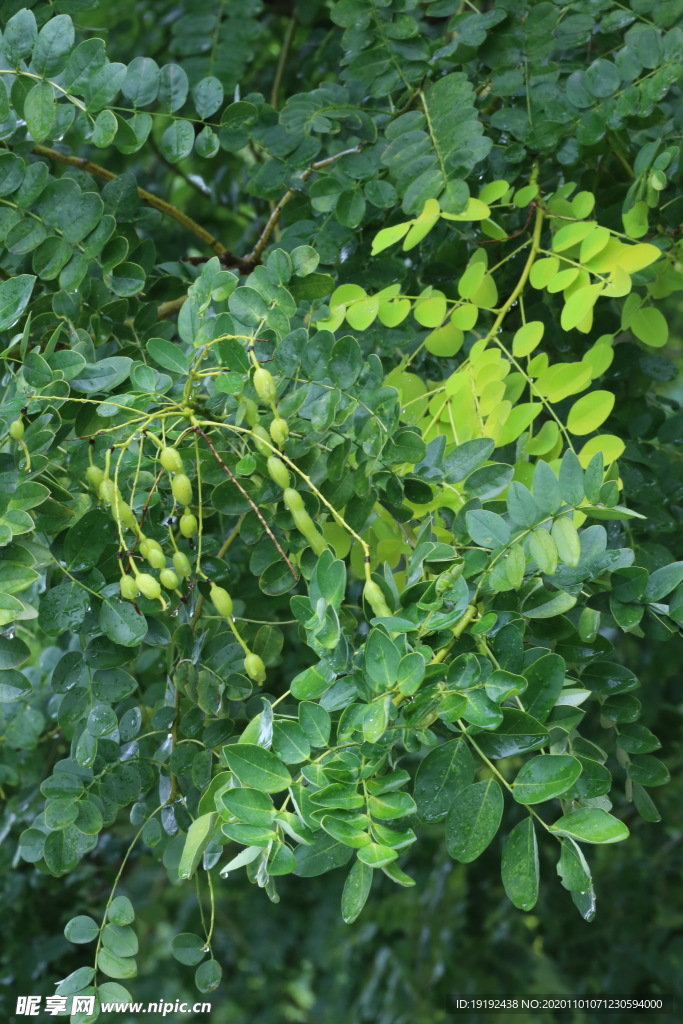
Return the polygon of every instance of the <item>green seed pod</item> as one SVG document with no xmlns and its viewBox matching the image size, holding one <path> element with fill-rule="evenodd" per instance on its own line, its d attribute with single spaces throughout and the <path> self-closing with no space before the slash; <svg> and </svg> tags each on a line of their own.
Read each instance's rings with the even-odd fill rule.
<svg viewBox="0 0 683 1024">
<path fill-rule="evenodd" d="M 139 587 L 134 577 L 129 575 L 121 576 L 120 585 L 120 592 L 122 597 L 128 600 L 134 600 L 137 596 L 139 592 Z"/>
<path fill-rule="evenodd" d="M 161 550 L 153 547 L 150 547 L 147 552 L 146 559 L 152 568 L 157 569 L 164 569 L 166 562 L 166 558 Z"/>
<path fill-rule="evenodd" d="M 172 559 L 174 567 L 177 573 L 184 577 L 190 576 L 192 571 L 191 564 L 187 556 L 182 551 L 176 551 L 174 554 Z"/>
<path fill-rule="evenodd" d="M 259 453 L 265 456 L 269 456 L 272 452 L 272 446 L 270 436 L 263 426 L 258 424 L 253 428 L 254 438 L 254 443 L 256 448 Z"/>
<path fill-rule="evenodd" d="M 211 600 L 219 614 L 229 619 L 232 617 L 233 609 L 233 602 L 231 597 L 225 589 L 212 583 L 210 591 L 210 596 Z"/>
<path fill-rule="evenodd" d="M 137 531 L 138 525 L 136 517 L 129 505 L 125 502 L 121 500 L 117 502 L 115 501 L 111 505 L 115 519 L 133 531 Z"/>
<path fill-rule="evenodd" d="M 258 367 L 254 373 L 253 382 L 256 392 L 263 401 L 268 402 L 272 402 L 275 397 L 277 389 L 276 382 L 268 370 L 262 367 Z"/>
<path fill-rule="evenodd" d="M 145 597 L 149 599 L 155 599 L 160 597 L 161 589 L 159 581 L 150 575 L 145 573 L 141 573 L 137 575 L 137 583 L 140 593 Z"/>
<path fill-rule="evenodd" d="M 159 460 L 163 468 L 169 472 L 178 473 L 183 473 L 183 460 L 176 448 L 166 447 L 159 452 Z"/>
<path fill-rule="evenodd" d="M 289 486 L 284 492 L 284 499 L 288 508 L 292 514 L 305 511 L 303 500 L 299 492 Z"/>
<path fill-rule="evenodd" d="M 113 480 L 107 477 L 103 479 L 98 489 L 98 495 L 101 500 L 108 505 L 112 505 L 115 499 L 118 490 Z"/>
<path fill-rule="evenodd" d="M 283 446 L 289 435 L 289 428 L 286 420 L 280 417 L 275 417 L 270 425 L 270 435 L 272 439 L 279 447 Z"/>
<path fill-rule="evenodd" d="M 191 504 L 193 495 L 192 489 L 192 485 L 189 479 L 185 474 L 178 473 L 173 477 L 172 484 L 172 492 L 175 499 L 178 503 L 185 506 Z"/>
<path fill-rule="evenodd" d="M 95 465 L 89 465 L 86 471 L 86 478 L 90 486 L 97 492 L 104 479 L 104 473 L 103 469 Z"/>
<path fill-rule="evenodd" d="M 309 515 L 306 511 L 298 511 L 290 510 L 296 526 L 299 531 L 306 539 L 316 554 L 321 555 L 328 547 L 326 541 Z"/>
<path fill-rule="evenodd" d="M 274 482 L 284 490 L 290 488 L 290 475 L 285 465 L 280 459 L 275 456 L 270 456 L 267 461 L 267 467 L 269 475 Z"/>
<path fill-rule="evenodd" d="M 179 586 L 180 580 L 176 572 L 168 568 L 164 568 L 160 573 L 160 580 L 161 586 L 168 590 L 176 590 Z"/>
<path fill-rule="evenodd" d="M 184 537 L 189 538 L 196 536 L 198 532 L 198 522 L 196 516 L 190 512 L 186 512 L 181 517 L 179 523 L 179 528 L 181 533 Z"/>
<path fill-rule="evenodd" d="M 377 617 L 391 617 L 393 614 L 386 602 L 384 595 L 378 584 L 373 581 L 367 581 L 364 587 L 363 596 Z"/>
<path fill-rule="evenodd" d="M 266 679 L 266 675 L 264 663 L 260 657 L 252 652 L 249 652 L 245 657 L 245 671 L 250 678 L 260 684 Z"/>
<path fill-rule="evenodd" d="M 245 399 L 245 412 L 244 419 L 249 426 L 253 428 L 259 424 L 260 416 L 259 418 L 258 408 L 255 402 L 250 399 Z"/>
<path fill-rule="evenodd" d="M 13 421 L 10 425 L 9 430 L 10 437 L 16 440 L 21 440 L 24 436 L 25 427 L 22 419 L 18 418 Z"/>
</svg>

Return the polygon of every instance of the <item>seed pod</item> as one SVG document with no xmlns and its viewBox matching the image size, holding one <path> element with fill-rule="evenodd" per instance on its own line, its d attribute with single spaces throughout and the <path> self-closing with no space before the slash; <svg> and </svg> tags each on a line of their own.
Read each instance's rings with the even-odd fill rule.
<svg viewBox="0 0 683 1024">
<path fill-rule="evenodd" d="M 264 663 L 260 657 L 252 652 L 249 652 L 245 657 L 244 663 L 246 672 L 249 677 L 260 684 L 266 679 L 266 675 Z"/>
<path fill-rule="evenodd" d="M 274 482 L 284 490 L 290 488 L 290 475 L 285 465 L 280 459 L 275 456 L 270 456 L 267 461 L 267 467 L 269 475 Z"/>
<path fill-rule="evenodd" d="M 111 505 L 114 501 L 118 490 L 113 480 L 107 477 L 102 480 L 98 489 L 98 497 L 106 504 Z"/>
<path fill-rule="evenodd" d="M 286 420 L 280 417 L 275 417 L 270 425 L 270 435 L 273 440 L 279 447 L 283 446 L 289 435 L 289 428 Z"/>
<path fill-rule="evenodd" d="M 161 550 L 154 547 L 150 547 L 145 557 L 153 569 L 164 569 L 166 564 L 166 560 L 165 556 Z"/>
<path fill-rule="evenodd" d="M 198 522 L 196 516 L 186 510 L 179 520 L 179 528 L 181 533 L 184 537 L 189 538 L 196 536 L 198 532 Z"/>
<path fill-rule="evenodd" d="M 159 460 L 163 468 L 169 472 L 178 473 L 183 473 L 183 460 L 176 448 L 166 447 L 160 450 Z"/>
<path fill-rule="evenodd" d="M 138 525 L 136 517 L 129 505 L 122 500 L 116 501 L 112 501 L 112 512 L 116 520 L 133 531 L 137 531 Z"/>
<path fill-rule="evenodd" d="M 253 382 L 256 392 L 263 401 L 268 402 L 272 402 L 275 397 L 277 389 L 276 382 L 268 370 L 262 367 L 258 367 L 254 373 Z"/>
<path fill-rule="evenodd" d="M 137 596 L 139 592 L 139 587 L 134 577 L 129 575 L 121 576 L 120 585 L 120 592 L 122 597 L 128 600 L 134 600 Z"/>
<path fill-rule="evenodd" d="M 232 617 L 233 607 L 233 602 L 229 593 L 222 587 L 212 584 L 210 591 L 210 596 L 211 600 L 219 614 L 229 619 Z"/>
<path fill-rule="evenodd" d="M 142 535 L 139 546 L 140 553 L 144 558 L 148 558 L 149 553 L 154 550 L 160 553 L 163 553 L 161 546 L 156 540 Z"/>
<path fill-rule="evenodd" d="M 192 570 L 191 568 L 191 564 L 187 556 L 182 551 L 176 551 L 174 554 L 172 559 L 174 567 L 177 573 L 184 577 L 190 576 Z"/>
<path fill-rule="evenodd" d="M 15 440 L 19 440 L 23 439 L 25 429 L 23 421 L 21 418 L 17 418 L 10 424 L 9 431 L 10 437 Z"/>
<path fill-rule="evenodd" d="M 245 399 L 245 415 L 244 417 L 247 424 L 251 427 L 256 427 L 259 423 L 259 417 L 258 408 L 255 402 L 250 399 Z"/>
<path fill-rule="evenodd" d="M 143 573 L 137 574 L 137 583 L 140 593 L 145 597 L 149 599 L 155 599 L 160 597 L 161 589 L 159 581 L 149 574 Z"/>
<path fill-rule="evenodd" d="M 305 511 L 303 500 L 299 492 L 292 488 L 290 487 L 285 489 L 283 497 L 288 508 L 292 513 Z"/>
<path fill-rule="evenodd" d="M 104 473 L 103 469 L 93 464 L 89 466 L 86 471 L 86 478 L 90 486 L 97 492 L 104 479 Z"/>
<path fill-rule="evenodd" d="M 329 548 L 327 543 L 316 525 L 306 511 L 291 511 L 296 526 L 299 531 L 306 539 L 315 553 L 319 555 Z"/>
<path fill-rule="evenodd" d="M 164 568 L 160 573 L 160 582 L 163 587 L 168 590 L 175 590 L 179 587 L 180 581 L 178 575 L 172 570 L 168 568 Z"/>
<path fill-rule="evenodd" d="M 270 436 L 263 426 L 258 424 L 253 428 L 254 438 L 254 443 L 256 448 L 259 453 L 265 456 L 269 456 L 272 452 L 272 448 Z"/>
<path fill-rule="evenodd" d="M 364 587 L 363 596 L 377 617 L 391 617 L 393 614 L 386 602 L 384 595 L 378 584 L 373 581 L 367 581 Z"/>
<path fill-rule="evenodd" d="M 186 506 L 192 503 L 193 492 L 192 491 L 192 485 L 189 479 L 185 474 L 178 473 L 173 477 L 172 484 L 172 492 L 175 499 L 179 504 Z"/>
</svg>

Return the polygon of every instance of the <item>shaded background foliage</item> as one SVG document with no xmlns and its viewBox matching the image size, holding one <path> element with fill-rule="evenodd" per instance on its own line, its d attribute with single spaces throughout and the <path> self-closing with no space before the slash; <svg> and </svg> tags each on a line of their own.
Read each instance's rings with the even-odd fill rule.
<svg viewBox="0 0 683 1024">
<path fill-rule="evenodd" d="M 626 195 L 650 202 L 651 231 L 676 246 L 681 212 L 680 169 L 675 156 L 658 203 L 647 145 L 677 146 L 681 133 L 680 74 L 683 2 L 501 3 L 463 6 L 446 0 L 277 4 L 253 2 L 119 3 L 115 23 L 107 7 L 65 0 L 42 14 L 71 13 L 84 35 L 106 37 L 109 59 L 128 63 L 138 54 L 183 64 L 191 84 L 214 75 L 235 103 L 258 93 L 257 110 L 217 130 L 221 152 L 213 158 L 173 149 L 163 117 L 156 119 L 147 145 L 133 153 L 68 144 L 115 174 L 134 174 L 137 183 L 188 213 L 234 255 L 248 257 L 293 175 L 333 152 L 362 147 L 295 192 L 282 215 L 280 242 L 313 244 L 337 283 L 359 282 L 370 292 L 399 280 L 407 294 L 428 284 L 447 289 L 469 256 L 469 238 L 434 235 L 417 262 L 391 252 L 370 260 L 370 243 L 377 230 L 418 213 L 427 194 L 413 187 L 433 153 L 411 168 L 409 140 L 402 139 L 387 156 L 387 96 L 395 114 L 422 83 L 464 69 L 485 138 L 493 140 L 487 165 L 470 160 L 477 131 L 451 156 L 458 183 L 486 166 L 486 181 L 499 176 L 521 187 L 538 161 L 540 185 L 551 192 L 563 176 L 596 193 L 600 222 L 619 229 Z M 492 849 L 472 868 L 448 860 L 438 830 L 410 854 L 416 889 L 398 891 L 386 880 L 374 890 L 363 916 L 351 926 L 342 925 L 337 908 L 343 880 L 335 875 L 280 883 L 281 903 L 269 905 L 255 887 L 234 886 L 217 900 L 217 951 L 228 981 L 214 997 L 213 1021 L 372 1021 L 438 1020 L 447 992 L 680 993 L 683 944 L 681 897 L 681 641 L 648 642 L 612 631 L 618 657 L 641 678 L 644 723 L 660 737 L 673 782 L 658 797 L 662 823 L 643 823 L 625 801 L 615 806 L 633 833 L 625 845 L 593 849 L 591 861 L 599 897 L 597 918 L 587 925 L 558 885 L 544 885 L 532 916 L 512 909 L 497 881 L 499 851 Z M 683 428 L 676 374 L 680 352 L 680 283 L 663 281 L 659 295 L 672 329 L 667 347 L 647 350 L 627 331 L 619 338 L 619 356 L 604 378 L 617 400 L 608 428 L 629 441 L 620 467 L 630 505 L 648 518 L 637 526 L 640 562 L 651 569 L 679 557 L 683 496 L 680 450 Z M 2 970 L 13 992 L 52 993 L 53 983 L 82 962 L 59 931 L 75 910 L 97 916 L 130 838 L 123 820 L 71 876 L 54 880 L 16 859 L 14 842 L 3 842 L 1 890 L 6 926 Z M 149 855 L 136 850 L 124 875 L 124 889 L 136 905 L 142 953 L 135 998 L 195 998 L 190 969 L 167 970 L 171 936 L 198 927 L 194 894 L 173 886 Z M 184 257 L 205 257 L 208 252 L 175 221 L 139 202 L 131 188 L 117 204 L 119 227 L 142 252 L 135 257 L 146 272 L 144 304 L 110 308 L 112 332 L 129 341 L 129 315 L 153 316 L 145 306 L 178 300 L 194 274 Z M 385 331 L 379 324 L 363 334 L 365 350 L 380 352 L 388 370 L 415 339 L 415 325 Z M 558 331 L 545 334 L 559 359 L 578 358 L 586 338 Z M 30 795 L 8 817 L 5 832 L 19 832 L 30 818 Z M 291 637 L 282 674 L 288 678 L 307 664 Z M 443 372 L 438 356 L 426 354 L 420 372 L 439 379 Z M 529 216 L 525 207 L 504 222 L 507 232 L 523 231 Z M 612 330 L 611 317 L 598 306 L 594 335 Z M 539 301 L 526 312 L 553 323 Z M 3 24 L 23 4 L 0 6 Z M 543 879 L 554 877 L 555 864 L 542 862 Z M 2 267 L 14 274 L 14 256 L 5 254 Z M 152 686 L 158 663 L 146 666 Z M 610 64 L 590 73 L 596 59 Z"/>
</svg>

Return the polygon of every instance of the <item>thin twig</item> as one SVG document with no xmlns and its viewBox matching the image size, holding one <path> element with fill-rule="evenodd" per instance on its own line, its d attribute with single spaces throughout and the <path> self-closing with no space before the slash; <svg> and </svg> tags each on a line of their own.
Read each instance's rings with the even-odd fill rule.
<svg viewBox="0 0 683 1024">
<path fill-rule="evenodd" d="M 199 238 L 219 255 L 225 252 L 225 246 L 200 225 L 176 207 L 170 204 L 144 189 L 138 187 L 137 191 L 140 198 L 144 200 L 150 205 L 176 220 L 190 232 Z M 42 156 L 54 161 L 62 162 L 79 168 L 106 181 L 111 181 L 119 177 L 107 169 L 84 158 L 64 153 L 54 149 L 40 145 L 35 145 L 33 151 L 36 155 Z"/>
<path fill-rule="evenodd" d="M 279 221 L 284 207 L 299 191 L 299 187 L 292 187 L 279 200 L 271 214 L 252 251 L 245 259 L 255 262 L 259 260 L 262 253 L 266 246 L 275 227 Z M 305 181 L 315 172 L 335 162 L 345 156 L 360 152 L 364 144 L 360 142 L 358 145 L 335 155 L 313 163 L 306 168 L 297 180 L 301 183 Z"/>
<path fill-rule="evenodd" d="M 274 109 L 278 109 L 279 93 L 293 37 L 297 22 L 296 16 L 294 14 L 290 19 L 285 37 L 282 46 L 271 94 L 271 104 Z"/>
<path fill-rule="evenodd" d="M 287 565 L 295 581 L 298 581 L 299 577 L 287 556 L 255 503 L 228 466 L 223 460 L 206 433 L 199 427 L 195 425 L 194 430 L 204 439 L 215 458 L 250 505 L 252 509 L 256 514 L 270 538 Z"/>
</svg>

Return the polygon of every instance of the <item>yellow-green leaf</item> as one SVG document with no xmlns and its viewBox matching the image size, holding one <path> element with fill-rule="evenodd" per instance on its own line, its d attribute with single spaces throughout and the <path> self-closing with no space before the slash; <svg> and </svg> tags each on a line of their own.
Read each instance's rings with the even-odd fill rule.
<svg viewBox="0 0 683 1024">
<path fill-rule="evenodd" d="M 536 260 L 532 266 L 530 273 L 530 282 L 533 287 L 537 289 L 544 289 L 554 277 L 558 270 L 559 266 L 559 259 L 553 256 Z"/>
<path fill-rule="evenodd" d="M 662 312 L 657 308 L 646 306 L 639 309 L 630 317 L 629 326 L 634 335 L 645 344 L 651 347 L 663 347 L 668 342 L 668 324 Z"/>
<path fill-rule="evenodd" d="M 373 241 L 371 250 L 371 254 L 375 255 L 399 241 L 407 234 L 411 226 L 412 222 L 408 221 L 382 229 L 378 232 Z"/>
<path fill-rule="evenodd" d="M 447 303 L 444 295 L 438 292 L 434 292 L 426 297 L 417 299 L 414 309 L 413 314 L 417 322 L 425 327 L 436 328 L 442 324 L 447 312 Z"/>
<path fill-rule="evenodd" d="M 582 435 L 590 433 L 599 428 L 611 413 L 616 398 L 610 391 L 598 390 L 581 397 L 572 407 L 567 418 L 567 427 L 570 432 L 577 435 Z"/>
<path fill-rule="evenodd" d="M 573 294 L 566 302 L 561 315 L 561 327 L 567 331 L 580 326 L 587 316 L 591 313 L 597 299 L 603 288 L 601 284 L 584 286 Z"/>
<path fill-rule="evenodd" d="M 535 349 L 542 339 L 544 331 L 544 324 L 540 321 L 530 321 L 522 326 L 515 334 L 513 340 L 512 349 L 514 357 L 521 357 L 529 355 Z"/>
<path fill-rule="evenodd" d="M 551 530 L 551 536 L 555 543 L 560 560 L 568 566 L 575 567 L 579 564 L 581 552 L 581 543 L 578 531 L 571 520 L 565 516 L 554 520 Z"/>
</svg>

